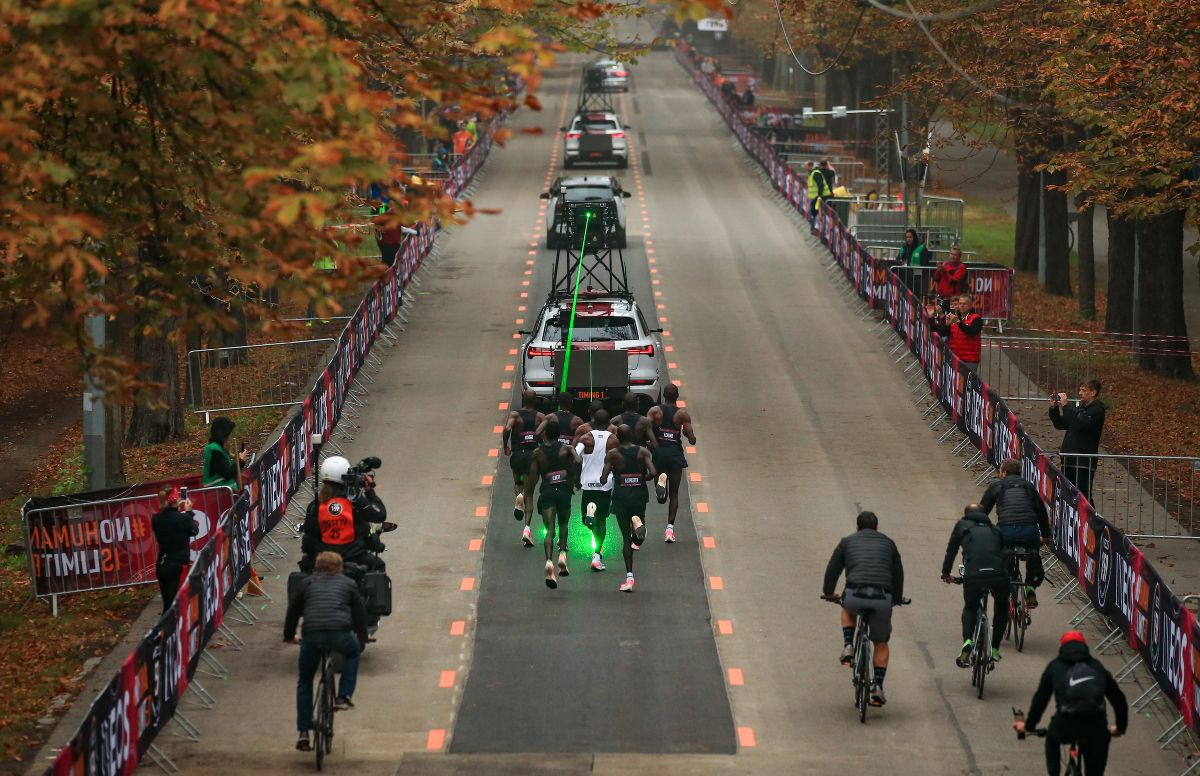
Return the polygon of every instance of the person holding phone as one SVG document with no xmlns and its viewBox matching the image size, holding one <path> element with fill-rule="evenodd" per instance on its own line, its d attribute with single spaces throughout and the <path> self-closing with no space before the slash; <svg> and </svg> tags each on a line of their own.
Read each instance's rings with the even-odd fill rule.
<svg viewBox="0 0 1200 776">
<path fill-rule="evenodd" d="M 1098 461 L 1097 456 L 1105 418 L 1105 406 L 1098 399 L 1102 386 L 1097 379 L 1089 379 L 1078 386 L 1079 401 L 1077 406 L 1070 406 L 1065 392 L 1054 393 L 1050 398 L 1049 417 L 1055 428 L 1066 432 L 1060 450 L 1064 476 L 1087 498 L 1091 499 L 1092 482 Z"/>
<path fill-rule="evenodd" d="M 199 531 L 186 487 L 178 489 L 172 488 L 162 490 L 159 495 L 161 510 L 151 518 L 151 526 L 158 544 L 158 554 L 156 564 L 156 573 L 165 612 L 172 604 L 180 586 L 190 567 L 191 540 Z"/>
<path fill-rule="evenodd" d="M 235 427 L 235 423 L 229 417 L 221 416 L 214 419 L 210 426 L 210 439 L 203 451 L 203 470 L 202 481 L 204 486 L 227 486 L 236 491 L 241 487 L 241 470 L 251 460 L 243 443 L 236 459 L 228 450 L 230 437 Z"/>
</svg>

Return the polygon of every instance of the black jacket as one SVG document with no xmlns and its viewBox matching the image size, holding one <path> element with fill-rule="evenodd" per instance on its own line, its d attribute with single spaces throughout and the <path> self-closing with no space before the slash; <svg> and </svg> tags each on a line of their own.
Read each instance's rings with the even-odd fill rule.
<svg viewBox="0 0 1200 776">
<path fill-rule="evenodd" d="M 295 636 L 298 620 L 303 617 L 302 635 L 318 631 L 340 631 L 353 630 L 365 645 L 367 636 L 367 616 L 364 602 L 354 581 L 342 574 L 318 573 L 301 580 L 288 604 L 284 627 L 284 639 L 289 640 Z"/>
<path fill-rule="evenodd" d="M 1025 719 L 1026 727 L 1031 729 L 1037 726 L 1053 694 L 1057 707 L 1062 705 L 1065 695 L 1068 671 L 1073 664 L 1089 660 L 1106 681 L 1105 696 L 1113 708 L 1117 732 L 1124 733 L 1128 723 L 1128 708 L 1126 698 L 1113 677 L 1100 662 L 1090 656 L 1087 645 L 1079 642 L 1072 642 L 1060 647 L 1059 655 L 1049 663 L 1042 676 Z M 1107 725 L 1107 715 L 1091 717 L 1073 717 L 1056 710 L 1049 726 L 1050 733 L 1060 741 L 1067 741 L 1076 736 L 1098 735 Z"/>
<path fill-rule="evenodd" d="M 190 547 L 191 537 L 198 535 L 198 528 L 192 510 L 182 514 L 173 506 L 168 506 L 151 518 L 152 528 L 159 547 L 159 559 L 186 564 L 190 562 Z"/>
<path fill-rule="evenodd" d="M 1003 537 L 998 528 L 992 524 L 986 515 L 980 512 L 968 512 L 954 526 L 947 547 L 941 570 L 942 575 L 950 574 L 953 563 L 961 547 L 965 569 L 964 580 L 972 582 L 1000 581 L 1007 578 L 1010 553 L 1005 551 Z"/>
<path fill-rule="evenodd" d="M 992 482 L 983 495 L 980 502 L 984 512 L 989 515 L 994 505 L 998 525 L 1010 525 L 1037 524 L 1042 537 L 1050 538 L 1050 525 L 1046 507 L 1035 487 L 1017 473 Z"/>
<path fill-rule="evenodd" d="M 1056 429 L 1066 431 L 1060 450 L 1061 454 L 1097 454 L 1105 418 L 1105 406 L 1098 400 L 1094 400 L 1091 405 L 1077 407 L 1071 404 L 1064 406 L 1052 405 L 1049 410 L 1049 417 Z"/>
<path fill-rule="evenodd" d="M 839 575 L 845 570 L 847 588 L 874 586 L 886 589 L 890 594 L 894 603 L 898 603 L 903 597 L 904 572 L 900 555 L 895 544 L 890 538 L 876 530 L 863 529 L 842 539 L 833 553 L 826 569 L 822 592 L 827 596 L 833 595 Z"/>
</svg>

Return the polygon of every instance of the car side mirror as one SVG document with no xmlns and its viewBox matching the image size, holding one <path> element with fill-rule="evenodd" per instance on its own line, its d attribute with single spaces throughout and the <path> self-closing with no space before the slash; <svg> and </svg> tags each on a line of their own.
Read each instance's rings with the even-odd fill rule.
<svg viewBox="0 0 1200 776">
<path fill-rule="evenodd" d="M 539 199 L 549 200 L 551 196 L 549 191 L 539 194 Z"/>
<path fill-rule="evenodd" d="M 531 335 L 532 332 L 524 330 L 518 330 L 517 334 L 523 335 L 527 335 L 525 336 Z"/>
<path fill-rule="evenodd" d="M 628 199 L 634 195 L 627 191 L 622 191 L 620 195 L 626 199 Z"/>
<path fill-rule="evenodd" d="M 566 132 L 567 131 L 567 127 L 565 126 L 561 126 L 560 129 L 560 131 Z"/>
<path fill-rule="evenodd" d="M 655 328 L 650 330 L 650 333 L 663 333 L 664 329 L 662 328 Z"/>
</svg>

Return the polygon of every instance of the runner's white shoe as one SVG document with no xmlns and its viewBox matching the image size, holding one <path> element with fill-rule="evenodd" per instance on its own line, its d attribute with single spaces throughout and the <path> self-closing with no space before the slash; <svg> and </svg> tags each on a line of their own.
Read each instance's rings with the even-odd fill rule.
<svg viewBox="0 0 1200 776">
<path fill-rule="evenodd" d="M 646 535 L 646 527 L 640 516 L 634 515 L 631 520 L 633 536 L 633 544 L 636 549 L 644 543 Z"/>
<path fill-rule="evenodd" d="M 567 556 L 566 552 L 560 552 L 558 558 L 558 562 L 557 566 L 559 575 L 564 577 L 570 574 L 567 562 Z"/>
<path fill-rule="evenodd" d="M 548 588 L 552 589 L 556 589 L 558 585 L 555 575 L 555 571 L 554 562 L 547 560 L 545 568 L 545 583 Z"/>
<path fill-rule="evenodd" d="M 533 547 L 534 543 L 531 534 L 531 530 L 529 526 L 523 527 L 522 536 L 522 541 L 525 547 Z"/>
<path fill-rule="evenodd" d="M 524 520 L 524 497 L 523 493 L 516 494 L 514 510 L 514 518 L 518 520 Z"/>
<path fill-rule="evenodd" d="M 666 472 L 659 475 L 655 484 L 656 497 L 658 504 L 663 504 L 667 502 L 668 496 L 668 489 L 667 487 L 668 479 Z"/>
<path fill-rule="evenodd" d="M 672 525 L 668 525 L 665 530 L 664 537 L 664 542 L 669 543 L 675 543 L 676 539 L 674 531 Z"/>
<path fill-rule="evenodd" d="M 633 575 L 630 572 L 626 577 L 625 581 L 619 586 L 619 591 L 629 593 L 634 592 L 635 586 L 635 580 Z"/>
<path fill-rule="evenodd" d="M 596 572 L 604 571 L 606 568 L 599 553 L 594 553 L 591 565 L 592 570 Z"/>
<path fill-rule="evenodd" d="M 593 529 L 595 524 L 595 517 L 597 509 L 597 506 L 595 502 L 590 502 L 587 506 L 585 513 L 582 518 L 582 521 L 587 528 Z"/>
</svg>

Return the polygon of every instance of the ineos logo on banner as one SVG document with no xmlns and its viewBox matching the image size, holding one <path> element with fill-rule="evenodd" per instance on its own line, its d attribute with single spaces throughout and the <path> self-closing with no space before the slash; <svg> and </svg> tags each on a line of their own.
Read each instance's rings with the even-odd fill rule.
<svg viewBox="0 0 1200 776">
<path fill-rule="evenodd" d="M 1098 607 L 1102 610 L 1106 608 L 1108 595 L 1111 583 L 1113 563 L 1112 554 L 1112 544 L 1110 528 L 1106 525 L 1103 530 L 1101 541 L 1097 587 L 1096 591 Z"/>
<path fill-rule="evenodd" d="M 1160 668 L 1160 656 L 1164 647 L 1162 633 L 1164 624 L 1162 620 L 1161 601 L 1161 582 L 1156 582 L 1154 587 L 1150 604 L 1150 625 L 1149 642 L 1150 664 L 1152 670 Z"/>
</svg>

